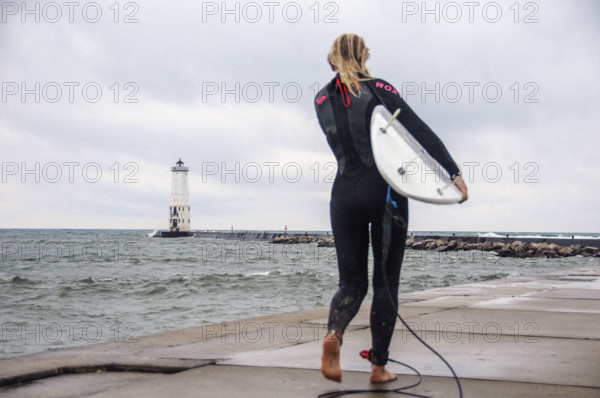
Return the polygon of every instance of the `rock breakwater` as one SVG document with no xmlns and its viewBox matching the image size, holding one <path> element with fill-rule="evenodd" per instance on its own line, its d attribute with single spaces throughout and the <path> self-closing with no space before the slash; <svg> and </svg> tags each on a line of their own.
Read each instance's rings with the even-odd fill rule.
<svg viewBox="0 0 600 398">
<path fill-rule="evenodd" d="M 406 242 L 407 249 L 418 250 L 429 250 L 441 252 L 452 251 L 467 251 L 476 250 L 494 253 L 500 257 L 508 257 L 529 258 L 533 257 L 556 258 L 577 256 L 588 257 L 600 257 L 600 248 L 580 244 L 560 245 L 550 242 L 531 242 L 507 238 L 505 242 L 499 241 L 471 242 L 460 239 L 417 239 L 413 237 L 409 237 Z M 307 235 L 299 236 L 279 236 L 274 238 L 272 243 L 279 244 L 317 243 L 318 247 L 335 247 L 334 237 L 323 238 Z"/>
<path fill-rule="evenodd" d="M 456 240 L 445 241 L 441 239 L 428 239 L 417 241 L 409 238 L 406 243 L 406 247 L 413 250 L 434 250 L 439 252 L 454 251 L 465 251 L 476 250 L 495 253 L 501 257 L 510 257 L 527 258 L 534 257 L 555 258 L 576 256 L 591 257 L 600 257 L 600 249 L 595 247 L 585 246 L 578 244 L 563 246 L 554 243 L 542 242 L 525 242 L 518 240 L 510 242 L 488 242 L 478 243 L 460 242 Z"/>
<path fill-rule="evenodd" d="M 279 244 L 292 244 L 307 243 L 311 243 L 323 241 L 328 239 L 320 238 L 316 236 L 310 235 L 281 235 L 274 238 L 270 243 Z M 332 240 L 334 238 L 327 238 Z"/>
</svg>

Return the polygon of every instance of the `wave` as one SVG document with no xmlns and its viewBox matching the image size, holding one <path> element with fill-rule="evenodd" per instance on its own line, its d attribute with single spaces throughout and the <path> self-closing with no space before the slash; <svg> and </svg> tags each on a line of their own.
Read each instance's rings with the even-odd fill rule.
<svg viewBox="0 0 600 398">
<path fill-rule="evenodd" d="M 466 278 L 469 282 L 473 281 L 474 282 L 480 282 L 494 280 L 506 278 L 510 276 L 510 275 L 511 274 L 499 272 L 501 273 L 488 274 L 477 276 L 467 276 Z"/>
<path fill-rule="evenodd" d="M 35 285 L 39 283 L 37 282 L 26 278 L 22 278 L 18 276 L 16 276 L 12 278 L 11 281 L 13 284 L 24 285 Z"/>
<path fill-rule="evenodd" d="M 504 235 L 500 235 L 496 233 L 490 232 L 486 232 L 488 233 L 478 233 L 477 235 L 478 237 L 493 238 L 497 238 L 495 237 L 501 238 L 506 236 L 506 234 Z"/>
<path fill-rule="evenodd" d="M 146 234 L 147 237 L 156 237 L 158 233 L 158 230 L 156 229 L 154 229 L 153 232 L 149 233 Z"/>
<path fill-rule="evenodd" d="M 156 286 L 143 292 L 143 294 L 148 295 L 154 295 L 163 293 L 167 292 L 167 288 L 163 286 Z"/>
<path fill-rule="evenodd" d="M 513 238 L 530 238 L 553 239 L 600 239 L 600 234 L 596 233 L 543 233 L 533 232 L 529 233 L 525 232 L 509 232 L 505 233 L 487 232 L 481 232 L 477 233 L 477 237 L 494 238 L 504 238 L 508 237 Z"/>
<path fill-rule="evenodd" d="M 245 277 L 256 276 L 266 276 L 270 275 L 272 271 L 266 271 L 262 272 L 253 272 L 244 274 Z"/>
<path fill-rule="evenodd" d="M 600 236 L 596 235 L 586 235 L 564 234 L 519 234 L 515 235 L 510 235 L 511 238 L 533 238 L 554 239 L 600 239 Z"/>
</svg>

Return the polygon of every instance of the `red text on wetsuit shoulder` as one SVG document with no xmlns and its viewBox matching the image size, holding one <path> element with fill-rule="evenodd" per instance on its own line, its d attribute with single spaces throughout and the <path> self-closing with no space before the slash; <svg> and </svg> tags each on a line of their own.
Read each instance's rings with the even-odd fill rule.
<svg viewBox="0 0 600 398">
<path fill-rule="evenodd" d="M 384 89 L 384 90 L 392 93 L 393 94 L 398 95 L 401 99 L 401 96 L 397 91 L 395 88 L 388 84 L 384 84 L 383 82 L 376 82 L 375 87 L 377 88 Z"/>
</svg>

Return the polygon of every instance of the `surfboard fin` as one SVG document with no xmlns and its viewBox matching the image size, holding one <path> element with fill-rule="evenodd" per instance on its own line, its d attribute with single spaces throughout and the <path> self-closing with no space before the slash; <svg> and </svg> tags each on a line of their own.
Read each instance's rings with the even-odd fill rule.
<svg viewBox="0 0 600 398">
<path fill-rule="evenodd" d="M 462 177 L 460 177 L 456 179 L 451 181 L 441 188 L 438 188 L 437 191 L 440 196 L 443 196 L 443 190 L 447 189 L 447 188 L 456 184 L 462 180 Z"/>
<path fill-rule="evenodd" d="M 381 130 L 379 130 L 383 133 L 386 133 L 388 128 L 390 127 L 393 121 L 397 118 L 401 111 L 401 110 L 399 107 L 394 113 L 391 118 L 388 122 L 385 127 L 381 128 Z"/>
</svg>

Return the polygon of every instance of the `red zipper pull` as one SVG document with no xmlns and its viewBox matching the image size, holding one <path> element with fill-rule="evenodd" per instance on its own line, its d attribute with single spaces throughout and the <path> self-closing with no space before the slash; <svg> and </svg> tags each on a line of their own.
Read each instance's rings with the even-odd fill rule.
<svg viewBox="0 0 600 398">
<path fill-rule="evenodd" d="M 349 108 L 351 103 L 346 86 L 341 84 L 341 82 L 339 78 L 336 79 L 336 84 L 340 90 L 342 96 L 342 100 L 345 107 Z M 347 98 L 347 102 L 346 104 L 346 100 Z M 345 93 L 345 98 L 344 96 Z"/>
</svg>

